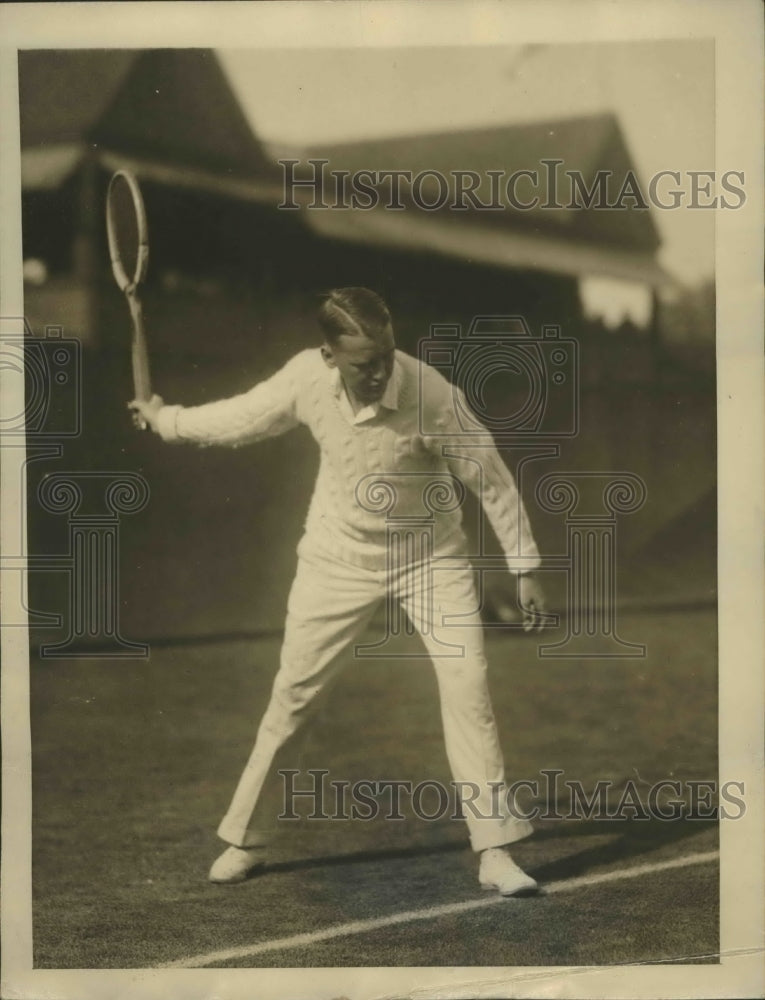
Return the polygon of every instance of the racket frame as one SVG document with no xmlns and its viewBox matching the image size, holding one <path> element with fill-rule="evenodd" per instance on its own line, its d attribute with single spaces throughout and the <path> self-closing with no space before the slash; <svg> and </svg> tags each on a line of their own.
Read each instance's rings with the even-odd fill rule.
<svg viewBox="0 0 765 1000">
<path fill-rule="evenodd" d="M 112 269 L 116 283 L 122 292 L 127 294 L 128 290 L 138 285 L 144 280 L 148 267 L 149 251 L 147 219 L 142 195 L 135 175 L 127 169 L 119 169 L 111 177 L 107 193 L 106 208 L 107 235 Z M 118 244 L 115 221 L 113 217 L 112 192 L 116 183 L 121 179 L 127 183 L 132 199 L 137 224 L 138 240 L 138 248 L 134 275 L 129 276 L 125 270 Z"/>
<path fill-rule="evenodd" d="M 150 373 L 143 321 L 143 312 L 138 290 L 146 275 L 149 257 L 148 229 L 145 208 L 138 182 L 133 173 L 125 168 L 116 171 L 110 179 L 106 200 L 106 213 L 107 235 L 112 270 L 116 283 L 127 299 L 133 325 L 131 356 L 135 399 L 149 401 L 152 396 Z M 127 183 L 131 196 L 136 219 L 138 242 L 135 270 L 132 276 L 126 273 L 118 244 L 112 199 L 113 187 L 120 179 Z"/>
</svg>

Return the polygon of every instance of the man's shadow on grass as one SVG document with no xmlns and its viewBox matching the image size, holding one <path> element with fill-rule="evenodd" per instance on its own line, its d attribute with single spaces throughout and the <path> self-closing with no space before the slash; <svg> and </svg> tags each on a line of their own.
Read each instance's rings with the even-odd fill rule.
<svg viewBox="0 0 765 1000">
<path fill-rule="evenodd" d="M 705 818 L 687 818 L 672 820 L 651 819 L 647 820 L 626 819 L 550 820 L 537 827 L 532 840 L 518 842 L 523 844 L 556 839 L 583 839 L 593 836 L 614 838 L 611 842 L 588 848 L 536 867 L 529 867 L 530 873 L 542 883 L 554 882 L 583 875 L 613 863 L 633 859 L 682 842 L 703 832 L 717 829 L 718 820 Z M 263 873 L 294 872 L 381 861 L 413 859 L 466 851 L 470 848 L 462 841 L 396 848 L 362 850 L 340 854 L 273 862 L 266 865 Z"/>
<path fill-rule="evenodd" d="M 647 820 L 625 819 L 600 819 L 569 821 L 549 821 L 535 832 L 535 840 L 563 838 L 612 837 L 610 842 L 581 850 L 531 869 L 531 874 L 542 883 L 556 882 L 584 875 L 617 862 L 631 861 L 664 848 L 681 845 L 685 840 L 711 830 L 718 831 L 717 819 L 691 818 L 668 820 L 653 818 Z"/>
</svg>

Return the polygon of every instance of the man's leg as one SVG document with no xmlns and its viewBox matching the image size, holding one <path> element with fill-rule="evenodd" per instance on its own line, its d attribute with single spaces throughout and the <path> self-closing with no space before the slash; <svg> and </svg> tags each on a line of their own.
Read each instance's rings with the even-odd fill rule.
<svg viewBox="0 0 765 1000">
<path fill-rule="evenodd" d="M 454 780 L 462 790 L 463 807 L 473 850 L 483 851 L 509 844 L 530 835 L 534 830 L 528 821 L 513 816 L 508 806 L 504 767 L 487 681 L 487 667 L 483 645 L 483 635 L 472 569 L 466 559 L 464 563 L 448 569 L 438 569 L 439 562 L 432 563 L 430 580 L 427 564 L 421 564 L 400 581 L 400 599 L 432 658 L 438 681 L 446 750 Z M 443 622 L 444 616 L 459 615 L 459 620 Z M 464 648 L 459 656 L 454 648 L 448 649 L 445 644 Z"/>
<path fill-rule="evenodd" d="M 265 845 L 275 817 L 263 815 L 264 808 L 274 797 L 271 793 L 278 778 L 278 770 L 292 747 L 292 739 L 316 707 L 316 698 L 337 674 L 342 665 L 342 654 L 368 623 L 384 591 L 381 575 L 311 554 L 301 556 L 289 599 L 280 667 L 274 682 L 270 701 L 259 727 L 255 744 L 227 812 L 218 829 L 218 835 L 230 844 L 241 848 Z"/>
</svg>

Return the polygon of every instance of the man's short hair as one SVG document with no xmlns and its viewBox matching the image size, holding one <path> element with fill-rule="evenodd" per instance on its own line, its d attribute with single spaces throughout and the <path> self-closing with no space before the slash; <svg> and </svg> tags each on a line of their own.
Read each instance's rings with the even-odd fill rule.
<svg viewBox="0 0 765 1000">
<path fill-rule="evenodd" d="M 348 287 L 330 290 L 324 297 L 318 311 L 318 321 L 328 344 L 334 345 L 341 336 L 365 336 L 373 338 L 381 333 L 391 322 L 391 316 L 383 299 L 375 292 L 363 287 Z"/>
</svg>

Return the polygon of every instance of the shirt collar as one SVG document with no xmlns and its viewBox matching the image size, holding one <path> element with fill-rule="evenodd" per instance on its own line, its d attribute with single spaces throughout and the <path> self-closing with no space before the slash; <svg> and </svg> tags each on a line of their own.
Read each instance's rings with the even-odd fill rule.
<svg viewBox="0 0 765 1000">
<path fill-rule="evenodd" d="M 332 369 L 332 385 L 334 393 L 342 403 L 347 405 L 346 413 L 350 415 L 352 423 L 361 423 L 378 415 L 380 406 L 390 410 L 398 410 L 399 405 L 401 378 L 401 368 L 397 356 L 394 360 L 393 370 L 383 395 L 379 401 L 363 407 L 355 415 L 347 394 L 341 374 L 337 368 Z"/>
</svg>

